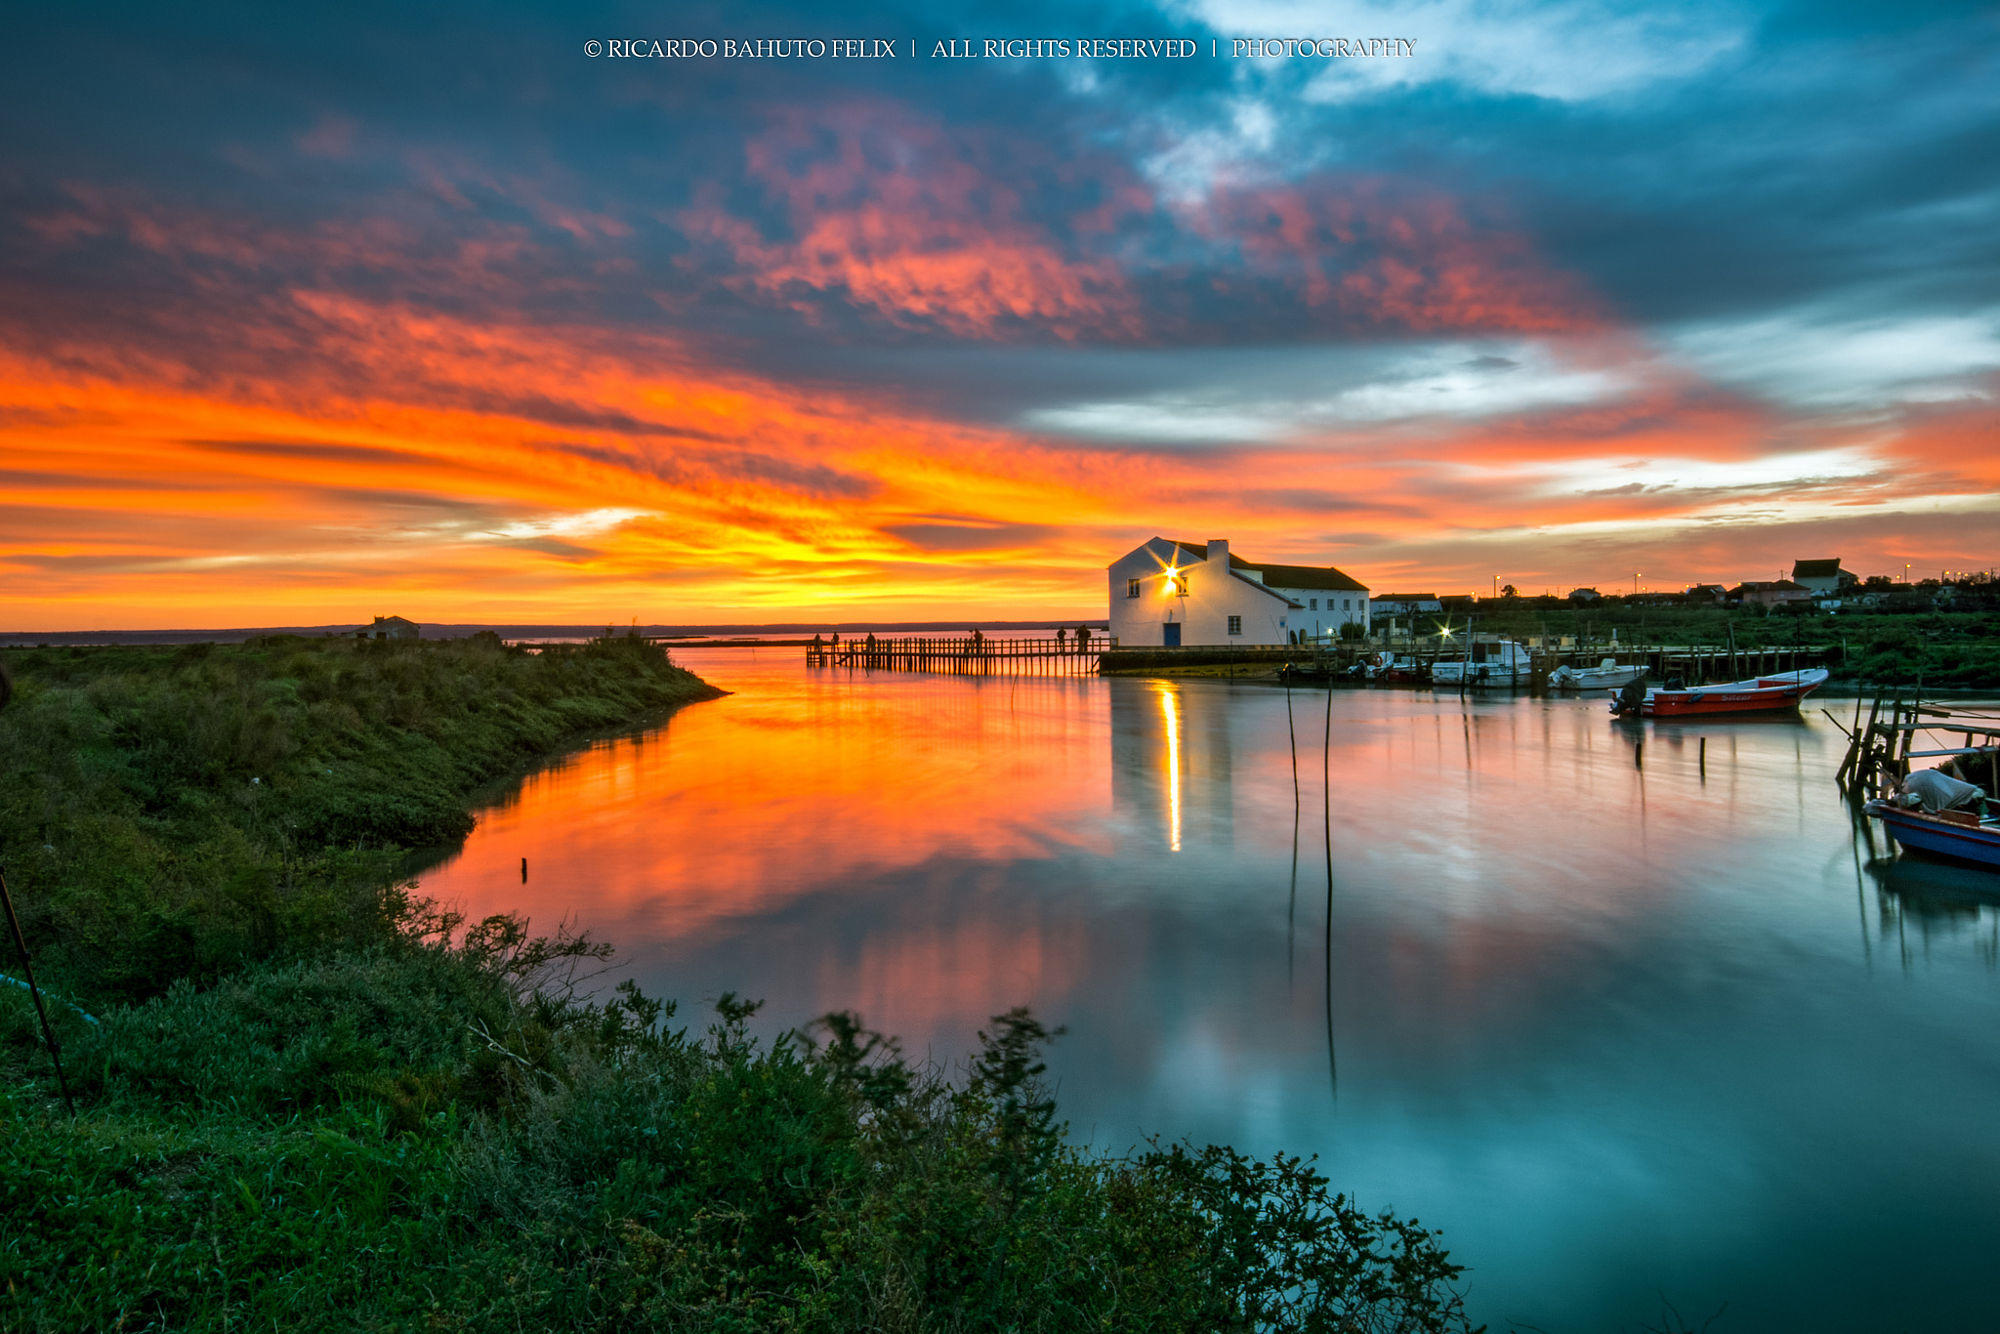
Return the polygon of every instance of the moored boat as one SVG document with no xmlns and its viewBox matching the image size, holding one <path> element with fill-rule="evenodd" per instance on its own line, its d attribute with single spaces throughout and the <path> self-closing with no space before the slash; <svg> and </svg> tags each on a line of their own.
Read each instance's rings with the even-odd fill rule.
<svg viewBox="0 0 2000 1334">
<path fill-rule="evenodd" d="M 1619 665 L 1613 657 L 1605 657 L 1598 667 L 1574 667 L 1567 665 L 1559 667 L 1549 675 L 1547 682 L 1550 689 L 1568 691 L 1586 691 L 1604 688 L 1614 690 L 1644 678 L 1650 669 L 1644 664 Z"/>
<path fill-rule="evenodd" d="M 1904 808 L 1883 800 L 1871 800 L 1863 807 L 1867 814 L 1880 820 L 1889 834 L 1904 848 L 1980 865 L 2000 871 L 2000 821 L 1980 818 L 1969 811 L 1948 810 L 1930 813 L 1919 808 Z"/>
<path fill-rule="evenodd" d="M 1830 673 L 1822 667 L 1748 679 L 1743 681 L 1673 689 L 1656 686 L 1634 701 L 1630 688 L 1614 702 L 1613 711 L 1622 715 L 1661 718 L 1676 718 L 1795 711 L 1803 699 L 1826 682 Z"/>
<path fill-rule="evenodd" d="M 1393 684 L 1421 684 L 1429 679 L 1429 665 L 1411 656 L 1385 651 L 1366 661 L 1366 677 L 1369 681 Z"/>
<path fill-rule="evenodd" d="M 1457 687 L 1461 685 L 1490 686 L 1525 684 L 1532 680 L 1532 661 L 1528 650 L 1516 641 L 1482 640 L 1469 644 L 1462 658 L 1454 659 L 1441 658 L 1433 664 L 1430 678 L 1433 685 Z"/>
</svg>

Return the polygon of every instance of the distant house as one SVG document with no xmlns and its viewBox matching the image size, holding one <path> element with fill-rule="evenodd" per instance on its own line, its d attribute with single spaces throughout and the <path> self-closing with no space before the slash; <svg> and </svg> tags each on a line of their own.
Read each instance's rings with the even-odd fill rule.
<svg viewBox="0 0 2000 1334">
<path fill-rule="evenodd" d="M 1791 581 L 1815 596 L 1838 596 L 1848 588 L 1860 582 L 1857 576 L 1841 568 L 1839 558 L 1795 560 Z"/>
<path fill-rule="evenodd" d="M 1601 601 L 1601 594 L 1593 587 L 1581 587 L 1572 590 L 1568 595 L 1570 602 L 1578 604 L 1595 603 Z"/>
<path fill-rule="evenodd" d="M 1791 580 L 1748 581 L 1728 591 L 1729 598 L 1746 606 L 1774 606 L 1792 603 L 1808 603 L 1814 598 L 1810 590 Z"/>
<path fill-rule="evenodd" d="M 1197 544 L 1154 537 L 1108 566 L 1109 633 L 1123 647 L 1171 647 L 1201 645 L 1280 645 L 1296 641 L 1334 637 L 1350 623 L 1367 631 L 1370 613 L 1367 587 L 1336 568 L 1255 563 L 1233 554 L 1224 538 Z"/>
<path fill-rule="evenodd" d="M 1685 595 L 1686 601 L 1695 604 L 1707 603 L 1722 604 L 1728 596 L 1727 588 L 1719 584 L 1700 584 L 1687 588 Z"/>
<path fill-rule="evenodd" d="M 1370 597 L 1371 614 L 1377 616 L 1405 616 L 1423 614 L 1437 614 L 1443 612 L 1443 603 L 1433 594 L 1386 594 Z"/>
<path fill-rule="evenodd" d="M 366 639 L 412 640 L 419 638 L 419 625 L 400 616 L 378 617 L 374 619 L 372 625 L 359 631 L 359 637 Z"/>
</svg>

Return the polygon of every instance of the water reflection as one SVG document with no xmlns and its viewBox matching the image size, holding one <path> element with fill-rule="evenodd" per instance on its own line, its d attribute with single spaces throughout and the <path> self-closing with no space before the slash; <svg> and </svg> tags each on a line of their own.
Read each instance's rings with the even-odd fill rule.
<svg viewBox="0 0 2000 1334">
<path fill-rule="evenodd" d="M 1929 958 L 1934 944 L 1970 939 L 1975 952 L 1991 968 L 2000 962 L 2000 877 L 1989 871 L 1901 854 L 1873 857 L 1861 867 L 1875 887 L 1879 936 L 1885 941 L 1893 938 L 1904 966 L 1910 967 L 1918 956 Z"/>
<path fill-rule="evenodd" d="M 1830 780 L 1843 738 L 1807 723 L 1626 728 L 1592 702 L 1436 697 L 1415 692 L 1287 693 L 1243 682 L 808 676 L 785 655 L 704 655 L 698 667 L 737 695 L 687 710 L 649 736 L 606 743 L 536 776 L 483 817 L 461 856 L 425 877 L 425 888 L 478 909 L 524 908 L 546 925 L 567 916 L 619 943 L 626 967 L 652 990 L 691 1001 L 727 989 L 765 997 L 774 1025 L 848 1007 L 941 1057 L 965 1051 L 987 1015 L 1022 1002 L 1071 1031 L 1050 1057 L 1076 1135 L 1122 1148 L 1147 1132 L 1309 1153 L 1368 1206 L 1394 1205 L 1448 1231 L 1483 1318 L 1564 1329 L 1629 1327 L 1656 1317 L 1661 1290 L 1687 1311 L 1726 1301 L 1744 1327 L 1864 1328 L 1974 1323 L 1978 1237 L 2000 1231 L 2000 1148 L 1962 1136 L 1965 1113 L 2000 1096 L 1992 908 L 1931 910 L 1937 887 L 1861 843 Z M 1901 966 L 1870 971 L 1887 913 L 1903 943 Z"/>
<path fill-rule="evenodd" d="M 1163 717 L 1166 746 L 1167 802 L 1170 852 L 1181 851 L 1182 829 L 1180 775 L 1181 771 L 1180 739 L 1180 701 L 1177 686 L 1163 681 L 1157 688 Z M 1114 774 L 1120 769 L 1114 760 Z"/>
</svg>

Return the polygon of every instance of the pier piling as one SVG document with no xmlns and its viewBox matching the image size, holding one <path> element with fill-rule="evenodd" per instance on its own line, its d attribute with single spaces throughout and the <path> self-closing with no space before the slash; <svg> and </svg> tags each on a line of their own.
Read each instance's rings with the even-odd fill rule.
<svg viewBox="0 0 2000 1334">
<path fill-rule="evenodd" d="M 871 635 L 859 640 L 823 641 L 816 637 L 805 649 L 807 666 L 931 672 L 948 674 L 1080 676 L 1097 674 L 1101 652 L 1117 646 L 1108 636 L 1077 635 L 1073 638 L 989 638 L 976 631 L 971 636 L 879 638 Z"/>
</svg>

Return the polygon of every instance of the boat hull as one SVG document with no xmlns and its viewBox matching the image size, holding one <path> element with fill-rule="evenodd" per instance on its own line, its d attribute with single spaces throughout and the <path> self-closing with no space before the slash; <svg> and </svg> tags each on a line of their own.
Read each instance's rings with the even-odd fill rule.
<svg viewBox="0 0 2000 1334">
<path fill-rule="evenodd" d="M 1532 677 L 1531 669 L 1495 665 L 1491 667 L 1474 664 L 1468 673 L 1457 663 L 1439 663 L 1433 669 L 1431 680 L 1434 685 L 1458 686 L 1462 683 L 1475 687 L 1488 686 L 1509 686 L 1530 684 Z"/>
<path fill-rule="evenodd" d="M 2000 871 L 2000 826 L 1966 824 L 1915 811 L 1901 809 L 1871 802 L 1867 813 L 1881 821 L 1892 837 L 1904 848 Z"/>
<path fill-rule="evenodd" d="M 1648 668 L 1643 665 L 1616 668 L 1562 669 L 1550 676 L 1548 683 L 1551 688 L 1564 691 L 1590 692 L 1602 689 L 1617 689 L 1644 678 L 1648 673 Z"/>
<path fill-rule="evenodd" d="M 1639 711 L 1642 716 L 1663 719 L 1797 711 L 1802 700 L 1826 682 L 1828 675 L 1824 670 L 1677 691 L 1649 690 Z"/>
</svg>

